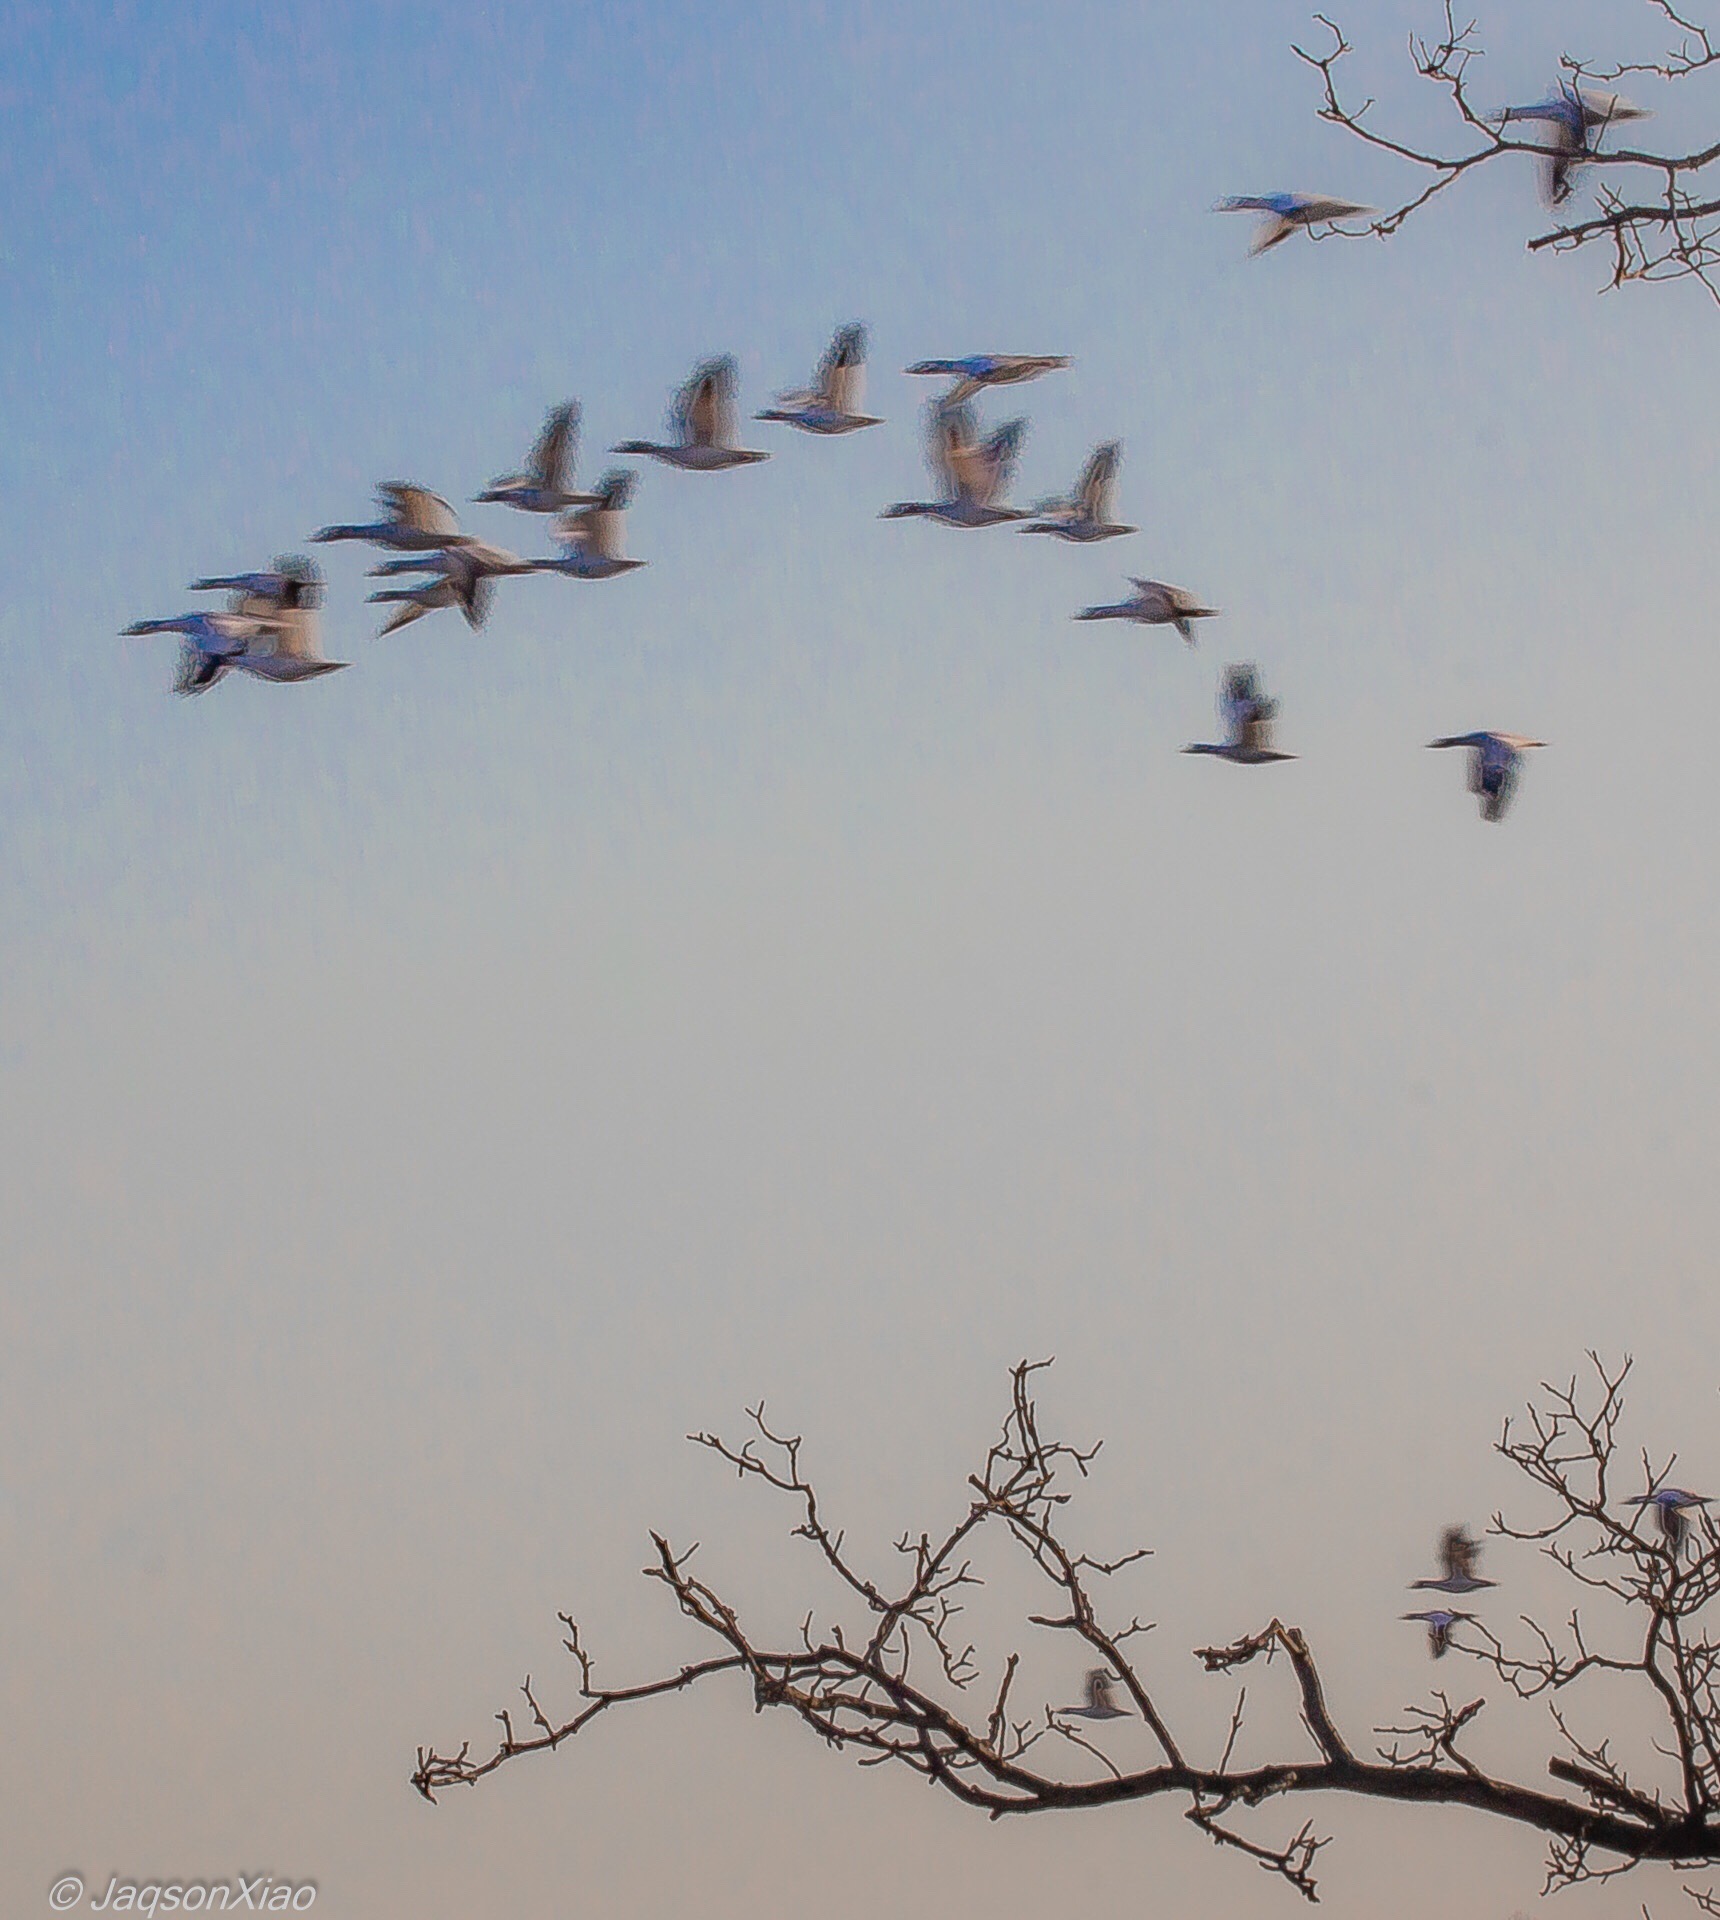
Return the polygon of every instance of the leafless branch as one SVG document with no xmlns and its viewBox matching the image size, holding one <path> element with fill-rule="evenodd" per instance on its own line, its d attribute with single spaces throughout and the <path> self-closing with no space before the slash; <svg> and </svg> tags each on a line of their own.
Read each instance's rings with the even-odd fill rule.
<svg viewBox="0 0 1720 1920">
<path fill-rule="evenodd" d="M 945 1525 L 899 1535 L 893 1580 L 861 1565 L 825 1514 L 802 1462 L 802 1439 L 768 1425 L 762 1404 L 750 1412 L 751 1435 L 738 1445 L 701 1433 L 693 1441 L 794 1506 L 793 1536 L 811 1542 L 834 1588 L 834 1616 L 805 1612 L 785 1645 L 764 1638 L 659 1533 L 646 1573 L 716 1648 L 710 1657 L 625 1688 L 601 1686 L 573 1616 L 562 1615 L 575 1675 L 574 1700 L 559 1719 L 528 1676 L 523 1717 L 500 1713 L 501 1738 L 487 1754 L 420 1748 L 413 1782 L 426 1798 L 573 1739 L 602 1713 L 732 1674 L 748 1681 L 755 1710 L 784 1709 L 862 1765 L 900 1764 L 992 1818 L 1170 1798 L 1214 1844 L 1252 1859 L 1312 1901 L 1320 1839 L 1306 1823 L 1281 1843 L 1253 1830 L 1267 1803 L 1287 1795 L 1344 1794 L 1411 1804 L 1463 1806 L 1536 1829 L 1547 1837 L 1549 1886 L 1603 1878 L 1641 1863 L 1720 1864 L 1720 1650 L 1703 1623 L 1720 1590 L 1720 1535 L 1705 1518 L 1658 1530 L 1650 1507 L 1617 1487 L 1627 1361 L 1610 1367 L 1591 1354 L 1591 1382 L 1548 1385 L 1497 1442 L 1542 1509 L 1529 1521 L 1492 1521 L 1501 1540 L 1534 1548 L 1617 1618 L 1597 1645 L 1576 1608 L 1556 1633 L 1528 1619 L 1516 1648 L 1475 1620 L 1450 1651 L 1475 1662 L 1506 1700 L 1545 1702 L 1556 1747 L 1547 1763 L 1548 1789 L 1496 1776 L 1467 1746 L 1489 1695 L 1458 1701 L 1441 1691 L 1379 1733 L 1389 1744 L 1363 1759 L 1337 1722 L 1306 1634 L 1282 1621 L 1195 1654 L 1209 1674 L 1281 1665 L 1293 1687 L 1307 1744 L 1267 1763 L 1239 1764 L 1248 1692 L 1210 1732 L 1171 1729 L 1138 1638 L 1149 1630 L 1136 1614 L 1120 1626 L 1100 1600 L 1105 1583 L 1140 1566 L 1145 1549 L 1098 1555 L 1069 1537 L 1070 1499 L 1099 1452 L 1045 1437 L 1033 1393 L 1040 1365 L 1016 1366 L 1004 1426 Z M 1074 1639 L 1113 1674 L 1154 1745 L 1149 1761 L 1124 1763 L 1125 1746 L 1075 1725 L 1072 1711 L 1010 1712 L 1023 1680 L 1020 1649 L 983 1650 L 957 1630 L 964 1594 L 980 1585 L 981 1542 L 993 1534 L 1054 1603 L 1022 1614 L 1023 1626 Z M 1663 1737 L 1630 1763 L 1581 1718 L 1593 1678 L 1636 1685 L 1657 1714 Z M 1665 1485 L 1673 1463 L 1642 1460 L 1649 1493 Z M 1699 1908 L 1715 1912 L 1714 1895 L 1693 1892 Z"/>
<path fill-rule="evenodd" d="M 1545 121 L 1509 120 L 1477 103 L 1473 89 L 1482 52 L 1476 18 L 1460 21 L 1452 0 L 1443 0 L 1443 25 L 1432 37 L 1410 36 L 1409 57 L 1414 74 L 1441 94 L 1453 124 L 1451 144 L 1436 147 L 1380 129 L 1373 97 L 1357 100 L 1343 88 L 1342 63 L 1354 50 L 1340 27 L 1324 14 L 1315 14 L 1325 45 L 1291 49 L 1320 79 L 1319 117 L 1420 175 L 1390 209 L 1362 225 L 1336 228 L 1336 232 L 1390 237 L 1415 214 L 1473 170 L 1506 154 L 1528 154 L 1540 160 L 1556 222 L 1528 240 L 1529 251 L 1569 251 L 1600 242 L 1611 250 L 1608 286 L 1693 278 L 1720 302 L 1720 197 L 1700 185 L 1720 156 L 1720 141 L 1681 153 L 1660 153 L 1611 139 L 1627 124 L 1604 110 L 1587 118 L 1580 134 Z M 1593 93 L 1594 85 L 1640 75 L 1672 85 L 1720 66 L 1720 53 L 1708 30 L 1665 0 L 1645 0 L 1649 8 L 1678 39 L 1658 56 L 1599 64 L 1566 53 L 1559 56 L 1560 83 L 1573 95 L 1587 84 L 1591 101 L 1603 104 L 1609 96 Z M 1595 212 L 1568 216 L 1561 211 L 1580 177 L 1594 179 Z M 1617 180 L 1631 173 L 1648 176 L 1653 189 L 1645 194 L 1624 192 Z M 1511 129 L 1522 125 L 1552 130 L 1521 138 Z"/>
</svg>

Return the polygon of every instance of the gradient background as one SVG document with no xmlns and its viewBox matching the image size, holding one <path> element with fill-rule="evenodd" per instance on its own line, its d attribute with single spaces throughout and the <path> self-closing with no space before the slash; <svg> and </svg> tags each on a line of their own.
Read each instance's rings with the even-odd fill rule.
<svg viewBox="0 0 1720 1920">
<path fill-rule="evenodd" d="M 1538 214 L 1529 162 L 1491 168 L 1386 246 L 1291 244 L 1256 262 L 1216 195 L 1293 185 L 1384 201 L 1403 178 L 1315 120 L 1302 6 L 754 5 L 16 6 L 0 9 L 0 465 L 8 588 L 0 604 L 0 1715 L 0 1901 L 27 1915 L 57 1874 L 315 1878 L 333 1916 L 1036 1912 L 1289 1914 L 1295 1896 L 1157 1807 L 991 1827 L 905 1776 L 861 1772 L 731 1686 L 639 1710 L 432 1810 L 406 1786 L 418 1742 L 483 1744 L 522 1673 L 568 1704 L 555 1610 L 574 1608 L 614 1682 L 699 1648 L 638 1569 L 658 1524 L 777 1632 L 828 1593 L 776 1513 L 681 1441 L 767 1394 L 865 1551 L 957 1511 L 1019 1355 L 1055 1353 L 1047 1421 L 1109 1444 L 1075 1518 L 1096 1544 L 1153 1543 L 1122 1604 L 1160 1619 L 1147 1670 L 1216 1752 L 1232 1699 L 1186 1652 L 1284 1615 L 1309 1629 L 1354 1740 L 1430 1683 L 1421 1632 L 1396 1620 L 1440 1526 L 1509 1498 L 1497 1422 L 1592 1345 L 1638 1355 L 1632 1438 L 1679 1450 L 1685 1485 L 1718 1482 L 1712 768 L 1716 316 L 1699 290 L 1595 298 L 1603 261 L 1525 256 Z M 870 321 L 879 431 L 825 445 L 758 425 L 771 464 L 727 477 L 645 472 L 629 530 L 649 569 L 616 584 L 506 583 L 483 635 L 445 614 L 376 643 L 358 549 L 330 550 L 329 681 L 171 699 L 172 643 L 115 639 L 129 619 L 179 610 L 193 574 L 259 564 L 401 474 L 463 499 L 520 457 L 550 402 L 583 398 L 587 477 L 707 351 L 737 352 L 747 411 L 808 372 L 837 320 Z M 1143 533 L 1092 551 L 875 520 L 925 487 L 912 357 L 988 349 L 1071 352 L 1075 369 L 985 405 L 1032 416 L 1017 498 L 1065 486 L 1095 439 L 1125 439 L 1120 509 Z M 1539 1844 L 1472 1818 L 1313 1803 L 1268 1810 L 1263 1838 L 1318 1817 L 1333 1916 L 1538 1913 Z M 1646 8 L 1571 1 L 1490 10 L 1484 103 L 1544 90 L 1559 51 L 1655 50 Z M 1247 772 L 1175 753 L 1210 732 L 1219 664 L 1260 661 L 1297 764 Z M 1357 0 L 1355 84 L 1404 125 L 1440 128 L 1402 53 L 1433 9 Z M 1487 829 L 1435 734 L 1490 725 L 1545 736 L 1506 826 Z M 1226 609 L 1189 653 L 1168 633 L 1069 623 L 1133 571 L 1187 583 Z M 1496 1617 L 1564 1607 L 1527 1555 L 1492 1550 Z M 1541 1724 L 1500 1715 L 1481 1750 L 1542 1778 Z M 1649 1876 L 1559 1905 L 1576 1920 L 1678 1895 Z M 1713 88 L 1656 104 L 1658 140 L 1712 132 Z M 1279 1673 L 1251 1675 L 1264 1746 L 1295 1738 Z M 1034 1698 L 1075 1699 L 1083 1660 L 1036 1646 Z M 490 537 L 530 543 L 524 517 L 474 510 Z"/>
</svg>

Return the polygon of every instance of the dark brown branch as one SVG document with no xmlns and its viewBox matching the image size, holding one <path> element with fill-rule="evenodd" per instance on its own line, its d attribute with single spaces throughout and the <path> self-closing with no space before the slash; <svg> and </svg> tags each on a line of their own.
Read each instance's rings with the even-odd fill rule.
<svg viewBox="0 0 1720 1920">
<path fill-rule="evenodd" d="M 485 1756 L 420 1748 L 413 1784 L 430 1800 L 446 1785 L 471 1785 L 513 1758 L 560 1747 L 612 1706 L 644 1701 L 729 1674 L 745 1675 L 756 1711 L 784 1709 L 862 1765 L 900 1764 L 992 1818 L 1170 1798 L 1217 1845 L 1250 1858 L 1311 1900 L 1320 1840 L 1306 1823 L 1283 1845 L 1248 1831 L 1252 1816 L 1279 1796 L 1341 1794 L 1411 1805 L 1456 1805 L 1529 1827 L 1547 1836 L 1549 1885 L 1604 1878 L 1643 1862 L 1720 1862 L 1720 1649 L 1703 1628 L 1704 1609 L 1720 1595 L 1720 1532 L 1706 1523 L 1657 1540 L 1636 1505 L 1619 1505 L 1612 1486 L 1629 1361 L 1610 1369 L 1591 1355 L 1597 1389 L 1546 1386 L 1518 1425 L 1506 1424 L 1498 1448 L 1550 1510 L 1529 1526 L 1493 1521 L 1501 1538 L 1531 1545 L 1641 1628 L 1632 1654 L 1593 1646 L 1575 1610 L 1560 1638 L 1528 1621 L 1529 1646 L 1514 1652 L 1480 1622 L 1451 1649 L 1495 1675 L 1507 1700 L 1547 1699 L 1561 1751 L 1546 1763 L 1553 1791 L 1491 1776 L 1464 1747 L 1487 1696 L 1456 1704 L 1441 1692 L 1408 1713 L 1376 1760 L 1360 1759 L 1334 1716 L 1307 1636 L 1283 1622 L 1196 1654 L 1209 1674 L 1283 1660 L 1293 1681 L 1310 1749 L 1257 1765 L 1237 1765 L 1247 1693 L 1238 1696 L 1221 1739 L 1171 1730 L 1134 1643 L 1145 1623 L 1113 1624 L 1097 1601 L 1095 1583 L 1139 1568 L 1144 1550 L 1103 1557 L 1068 1540 L 1069 1477 L 1085 1478 L 1098 1452 L 1045 1439 L 1032 1393 L 1036 1365 L 1013 1369 L 1009 1413 L 960 1509 L 940 1531 L 905 1531 L 896 1543 L 902 1578 L 893 1587 L 854 1562 L 842 1532 L 828 1524 L 801 1464 L 801 1439 L 772 1430 L 758 1407 L 745 1445 L 694 1436 L 743 1475 L 790 1497 L 799 1515 L 791 1531 L 813 1542 L 853 1620 L 822 1623 L 809 1611 L 786 1647 L 764 1640 L 661 1534 L 646 1572 L 719 1652 L 629 1688 L 600 1688 L 573 1617 L 562 1616 L 578 1678 L 572 1709 L 558 1721 L 529 1676 L 522 1690 L 530 1727 L 502 1712 L 500 1742 Z M 963 1591 L 979 1583 L 977 1545 L 989 1529 L 1058 1597 L 1055 1611 L 1022 1614 L 1027 1625 L 1074 1637 L 1110 1668 L 1159 1749 L 1154 1765 L 1125 1766 L 1125 1748 L 1049 1709 L 1015 1720 L 1009 1708 L 1021 1682 L 1018 1650 L 991 1656 L 952 1634 Z M 1563 1707 L 1593 1674 L 1636 1683 L 1663 1709 L 1681 1785 L 1675 1800 L 1635 1784 L 1606 1741 L 1583 1738 Z M 972 1681 L 990 1671 L 989 1705 L 968 1711 Z M 1643 1462 L 1651 1491 L 1671 1471 Z"/>
<path fill-rule="evenodd" d="M 1481 54 L 1476 19 L 1459 24 L 1452 0 L 1443 0 L 1443 30 L 1429 40 L 1411 35 L 1408 54 L 1414 74 L 1440 92 L 1456 126 L 1451 147 L 1432 147 L 1380 129 L 1372 117 L 1375 100 L 1349 101 L 1341 84 L 1341 64 L 1354 49 L 1339 26 L 1321 12 L 1313 16 L 1331 41 L 1323 50 L 1293 44 L 1293 55 L 1320 77 L 1319 116 L 1370 148 L 1428 177 L 1391 208 L 1362 225 L 1336 228 L 1337 234 L 1388 236 L 1468 174 L 1508 153 L 1564 162 L 1566 183 L 1579 172 L 1598 179 L 1596 213 L 1563 220 L 1527 241 L 1530 252 L 1575 250 L 1600 241 L 1613 250 L 1609 287 L 1677 278 L 1694 278 L 1720 301 L 1720 199 L 1694 189 L 1694 183 L 1720 160 L 1720 140 L 1676 155 L 1630 145 L 1602 145 L 1615 128 L 1604 122 L 1587 130 L 1578 155 L 1547 140 L 1513 135 L 1497 111 L 1483 111 L 1471 97 L 1472 71 Z M 1720 56 L 1709 31 L 1665 0 L 1646 0 L 1665 25 L 1681 37 L 1658 59 L 1620 61 L 1603 66 L 1564 54 L 1559 59 L 1563 85 L 1573 88 L 1640 74 L 1671 84 L 1720 66 Z M 1659 198 L 1626 197 L 1611 184 L 1619 169 L 1650 173 L 1658 180 Z"/>
</svg>

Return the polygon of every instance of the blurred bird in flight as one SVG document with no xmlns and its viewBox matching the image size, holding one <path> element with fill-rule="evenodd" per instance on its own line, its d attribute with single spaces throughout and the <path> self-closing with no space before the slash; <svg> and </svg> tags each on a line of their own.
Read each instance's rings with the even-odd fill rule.
<svg viewBox="0 0 1720 1920">
<path fill-rule="evenodd" d="M 881 418 L 861 413 L 867 354 L 866 328 L 857 322 L 838 328 L 808 387 L 778 393 L 774 406 L 754 415 L 757 420 L 783 423 L 813 434 L 837 436 L 882 423 Z"/>
<path fill-rule="evenodd" d="M 1086 607 L 1073 617 L 1080 621 L 1125 620 L 1148 625 L 1171 625 L 1191 646 L 1195 643 L 1194 620 L 1216 617 L 1218 609 L 1206 606 L 1185 589 L 1155 580 L 1132 578 L 1131 583 L 1137 591 L 1128 600 Z"/>
<path fill-rule="evenodd" d="M 1071 494 L 1049 498 L 1032 509 L 1035 521 L 1019 530 L 1025 534 L 1045 534 L 1076 543 L 1090 543 L 1136 532 L 1136 528 L 1114 520 L 1114 500 L 1122 446 L 1116 441 L 1108 441 L 1094 448 Z"/>
<path fill-rule="evenodd" d="M 1328 197 L 1294 193 L 1274 193 L 1265 195 L 1231 196 L 1220 200 L 1214 210 L 1222 212 L 1252 212 L 1265 215 L 1249 248 L 1254 257 L 1278 245 L 1293 233 L 1321 224 L 1375 213 L 1374 208 Z"/>
<path fill-rule="evenodd" d="M 533 513 L 554 513 L 592 504 L 595 496 L 570 490 L 576 458 L 580 416 L 578 403 L 571 400 L 551 410 L 521 472 L 497 477 L 475 499 L 477 503 L 496 503 Z"/>
<path fill-rule="evenodd" d="M 1292 759 L 1296 756 L 1276 750 L 1272 745 L 1272 726 L 1279 703 L 1264 696 L 1256 667 L 1245 664 L 1227 667 L 1220 697 L 1220 710 L 1227 727 L 1227 739 L 1221 743 L 1196 743 L 1183 747 L 1183 753 L 1211 755 L 1240 764 L 1255 765 Z"/>
<path fill-rule="evenodd" d="M 927 430 L 928 461 L 947 489 L 941 500 L 897 503 L 883 511 L 882 518 L 922 517 L 960 528 L 984 527 L 1027 518 L 1026 512 L 1000 504 L 1011 482 L 1026 432 L 1026 420 L 1011 420 L 982 441 L 978 436 L 978 421 L 969 405 L 946 398 L 932 407 Z"/>
<path fill-rule="evenodd" d="M 1469 790 L 1480 798 L 1482 819 L 1495 823 L 1502 819 L 1516 788 L 1526 750 L 1543 747 L 1548 743 L 1524 736 L 1484 730 L 1456 736 L 1445 736 L 1428 743 L 1431 749 L 1464 748 L 1470 749 Z"/>
<path fill-rule="evenodd" d="M 702 361 L 679 391 L 671 407 L 669 422 L 670 442 L 660 443 L 641 440 L 624 441 L 610 450 L 614 453 L 648 456 L 685 471 L 712 472 L 761 462 L 771 457 L 766 452 L 742 449 L 735 444 L 738 368 L 732 355 Z"/>
</svg>

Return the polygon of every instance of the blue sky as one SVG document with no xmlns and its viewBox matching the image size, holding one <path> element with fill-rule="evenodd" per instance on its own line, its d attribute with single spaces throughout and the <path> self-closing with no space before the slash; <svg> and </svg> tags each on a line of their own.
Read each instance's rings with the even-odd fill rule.
<svg viewBox="0 0 1720 1920">
<path fill-rule="evenodd" d="M 1025 1900 L 1134 1897 L 1149 1872 L 1165 1913 L 1282 1911 L 1284 1898 L 1162 1817 L 998 1834 L 804 1747 L 723 1695 L 426 1812 L 402 1786 L 417 1741 L 478 1736 L 521 1672 L 551 1667 L 556 1608 L 579 1603 L 618 1667 L 682 1654 L 634 1591 L 646 1524 L 766 1538 L 678 1436 L 764 1395 L 807 1429 L 861 1528 L 883 1533 L 953 1497 L 1020 1354 L 1056 1351 L 1062 1416 L 1110 1436 L 1099 1521 L 1150 1539 L 1165 1654 L 1293 1612 L 1333 1648 L 1334 1688 L 1363 1729 L 1426 1684 L 1399 1595 L 1441 1524 L 1503 1496 L 1488 1450 L 1501 1414 L 1592 1345 L 1639 1354 L 1644 1434 L 1713 1478 L 1714 885 L 1704 713 L 1720 688 L 1709 631 L 1714 313 L 1689 289 L 1598 298 L 1599 262 L 1526 256 L 1538 214 L 1527 162 L 1479 177 L 1388 246 L 1291 244 L 1256 262 L 1218 195 L 1297 185 L 1385 202 L 1396 177 L 1315 120 L 1296 5 L 1214 7 L 51 8 L 5 15 L 0 486 L 9 531 L 0 700 L 0 1594 L 24 1633 L 1 1664 L 6 1790 L 33 1839 L 0 1866 L 18 1912 L 61 1870 L 315 1874 L 333 1913 L 579 1910 L 783 1907 L 830 1858 L 900 1861 L 906 1913 L 985 1888 Z M 259 564 L 404 476 L 463 500 L 522 455 L 547 405 L 582 399 L 586 477 L 615 439 L 649 433 L 696 357 L 735 352 L 747 411 L 804 375 L 847 317 L 870 323 L 877 431 L 827 445 L 756 427 L 771 463 L 726 477 L 644 473 L 629 532 L 648 569 L 606 586 L 508 582 L 482 635 L 444 615 L 376 641 L 357 549 L 330 550 L 326 641 L 353 670 L 301 689 L 240 682 L 175 702 L 170 642 L 118 640 L 129 620 L 179 610 L 193 575 Z M 1018 497 L 1064 486 L 1098 438 L 1124 439 L 1121 511 L 1142 533 L 1091 552 L 875 519 L 924 487 L 915 357 L 989 349 L 1071 353 L 1075 367 L 985 406 L 1030 417 Z M 1526 1840 L 1340 1814 L 1329 1910 L 1370 1914 L 1414 1860 L 1411 1912 L 1533 1910 L 1539 1870 Z M 1631 7 L 1585 3 L 1484 18 L 1487 102 L 1544 88 L 1557 57 L 1647 32 Z M 1226 659 L 1260 661 L 1299 762 L 1258 773 L 1190 760 Z M 1484 828 L 1434 735 L 1484 725 L 1547 737 L 1503 829 Z M 1169 635 L 1069 622 L 1133 572 L 1185 582 L 1225 609 L 1190 653 Z M 1360 87 L 1426 127 L 1401 49 L 1422 13 L 1376 1 L 1347 14 Z M 750 1577 L 733 1548 L 736 1587 L 796 1619 L 818 1590 L 806 1568 Z M 844 1869 L 825 1905 L 870 1911 L 876 1886 Z M 1709 109 L 1656 98 L 1668 142 Z"/>
</svg>

